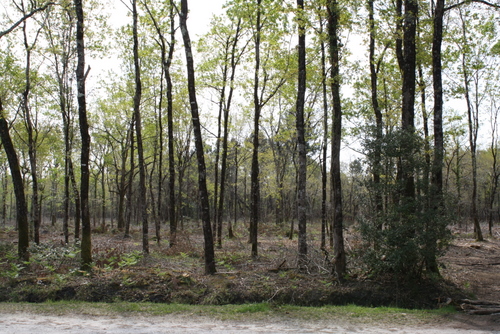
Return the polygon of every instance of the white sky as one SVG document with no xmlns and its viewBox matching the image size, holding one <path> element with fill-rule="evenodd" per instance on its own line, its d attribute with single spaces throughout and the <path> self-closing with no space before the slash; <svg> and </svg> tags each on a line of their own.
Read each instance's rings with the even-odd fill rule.
<svg viewBox="0 0 500 334">
<path fill-rule="evenodd" d="M 226 0 L 188 0 L 188 7 L 189 11 L 187 23 L 190 36 L 192 41 L 196 41 L 198 37 L 206 33 L 213 15 L 220 15 L 223 11 L 222 7 Z M 88 84 L 87 86 L 89 91 L 95 89 L 99 78 L 107 75 L 107 71 L 112 69 L 118 72 L 121 62 L 116 60 L 116 55 L 110 54 L 106 56 L 94 59 L 89 57 L 85 60 L 92 70 L 89 73 Z M 131 24 L 132 18 L 128 14 L 128 10 L 125 4 L 130 7 L 130 0 L 109 0 L 110 4 L 110 15 L 108 23 L 115 29 L 127 24 Z"/>
<path fill-rule="evenodd" d="M 189 13 L 187 23 L 191 38 L 194 42 L 200 36 L 206 32 L 209 26 L 210 21 L 213 15 L 220 15 L 223 11 L 222 7 L 226 0 L 188 0 L 188 5 Z M 109 22 L 112 27 L 117 28 L 123 25 L 131 23 L 131 17 L 128 13 L 128 10 L 125 4 L 129 6 L 130 0 L 109 0 L 111 4 Z M 93 69 L 99 70 L 116 66 L 117 64 L 116 59 L 88 59 L 87 61 Z"/>
<path fill-rule="evenodd" d="M 188 0 L 188 6 L 189 12 L 187 24 L 188 24 L 188 28 L 193 39 L 198 35 L 200 35 L 204 33 L 209 25 L 211 17 L 215 14 L 219 14 L 223 11 L 222 7 L 226 0 Z M 124 4 L 119 0 L 110 0 L 114 5 L 115 9 L 111 14 L 110 21 L 118 25 L 125 24 L 131 19 L 126 15 L 127 10 Z M 125 3 L 129 4 L 130 0 L 124 0 Z"/>
</svg>

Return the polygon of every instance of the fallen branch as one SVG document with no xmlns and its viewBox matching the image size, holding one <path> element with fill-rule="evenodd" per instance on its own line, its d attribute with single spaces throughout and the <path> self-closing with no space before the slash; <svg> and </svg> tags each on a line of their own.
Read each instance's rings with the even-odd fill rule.
<svg viewBox="0 0 500 334">
<path fill-rule="evenodd" d="M 288 261 L 285 259 L 278 267 L 270 269 L 267 270 L 270 272 L 274 272 L 287 271 L 296 269 L 297 268 L 288 267 L 284 267 L 284 264 Z"/>
<path fill-rule="evenodd" d="M 456 263 L 456 265 L 467 266 L 482 266 L 480 265 L 487 266 L 493 266 L 500 265 L 500 262 L 497 262 L 493 263 Z"/>
<path fill-rule="evenodd" d="M 471 300 L 465 299 L 459 301 L 461 309 L 469 314 L 474 315 L 485 315 L 500 314 L 500 303 L 496 302 L 487 301 L 479 300 Z"/>
<path fill-rule="evenodd" d="M 482 309 L 466 310 L 467 313 L 473 315 L 487 315 L 500 314 L 500 308 L 491 308 L 487 309 Z"/>
<path fill-rule="evenodd" d="M 487 301 L 483 300 L 475 300 L 463 299 L 458 302 L 462 304 L 477 305 L 484 305 L 499 306 L 500 308 L 500 302 Z"/>
</svg>

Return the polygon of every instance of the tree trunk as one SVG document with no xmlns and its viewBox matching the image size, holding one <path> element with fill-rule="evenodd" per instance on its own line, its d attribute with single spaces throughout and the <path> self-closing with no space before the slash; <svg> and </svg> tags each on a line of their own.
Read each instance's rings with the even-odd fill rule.
<svg viewBox="0 0 500 334">
<path fill-rule="evenodd" d="M 431 193 L 433 194 L 431 202 L 440 213 L 444 209 L 443 188 L 443 167 L 444 147 L 443 124 L 443 97 L 441 49 L 443 36 L 443 21 L 445 0 L 437 0 L 434 11 L 434 21 L 432 53 L 432 64 L 434 99 L 434 146 L 432 170 L 431 181 Z M 439 271 L 436 260 L 434 251 L 434 256 L 427 261 L 429 270 L 438 273 Z M 433 240 L 429 245 L 435 250 L 437 240 Z"/>
<path fill-rule="evenodd" d="M 376 35 L 374 13 L 374 0 L 368 0 L 369 20 L 370 41 L 369 44 L 369 62 L 370 72 L 371 94 L 371 102 L 375 117 L 375 139 L 377 143 L 374 154 L 372 174 L 375 191 L 375 213 L 377 218 L 382 214 L 383 208 L 383 202 L 380 175 L 382 171 L 381 160 L 381 148 L 380 146 L 383 134 L 383 123 L 382 114 L 378 98 L 378 70 L 375 59 L 375 45 Z M 382 224 L 377 222 L 377 228 L 382 230 Z"/>
<path fill-rule="evenodd" d="M 304 107 L 305 103 L 306 79 L 306 40 L 304 4 L 304 0 L 297 0 L 298 41 L 298 79 L 296 109 L 296 124 L 298 152 L 298 183 L 297 188 L 298 194 L 297 198 L 298 218 L 298 257 L 299 255 L 298 265 L 300 269 L 306 269 L 307 263 L 307 218 L 306 214 L 307 206 L 306 182 L 307 172 L 307 156 L 305 134 Z"/>
<path fill-rule="evenodd" d="M 65 165 L 64 182 L 63 219 L 63 232 L 65 241 L 65 245 L 69 243 L 69 215 L 70 193 L 70 175 L 69 170 L 70 150 L 69 127 L 66 115 L 65 103 L 61 103 L 61 110 L 63 117 L 63 126 L 65 146 Z"/>
<path fill-rule="evenodd" d="M 328 31 L 330 60 L 332 68 L 331 73 L 331 83 L 333 108 L 331 170 L 332 177 L 333 205 L 333 226 L 332 230 L 334 249 L 334 268 L 337 278 L 341 281 L 343 280 L 346 272 L 346 256 L 344 247 L 343 228 L 343 218 L 342 195 L 341 182 L 340 159 L 341 142 L 342 118 L 342 112 L 340 96 L 340 86 L 339 55 L 340 51 L 339 40 L 339 13 L 338 2 L 335 0 L 329 0 L 328 5 Z"/>
<path fill-rule="evenodd" d="M 75 228 L 74 237 L 75 241 L 80 239 L 81 221 L 81 207 L 82 209 L 80 195 L 78 190 L 78 186 L 76 182 L 73 165 L 71 157 L 68 159 L 69 175 L 72 186 L 75 203 L 75 215 L 74 219 L 75 223 Z"/>
<path fill-rule="evenodd" d="M 417 0 L 404 0 L 405 9 L 403 20 L 404 20 L 403 31 L 403 61 L 401 69 L 402 71 L 402 117 L 401 127 L 402 131 L 412 137 L 415 132 L 414 119 L 415 90 L 416 82 L 416 32 L 418 12 L 418 4 Z M 398 176 L 399 180 L 403 183 L 403 192 L 404 197 L 410 199 L 415 197 L 414 167 L 411 161 L 411 157 L 413 150 L 413 146 L 403 148 Z"/>
<path fill-rule="evenodd" d="M 89 133 L 89 126 L 87 118 L 85 80 L 86 80 L 85 67 L 84 25 L 84 16 L 82 0 L 74 0 L 77 19 L 76 39 L 78 60 L 76 72 L 79 120 L 82 145 L 81 152 L 81 190 L 80 192 L 81 198 L 82 234 L 81 249 L 81 267 L 85 270 L 91 270 L 92 254 L 91 231 L 89 205 L 89 159 L 91 139 Z"/>
<path fill-rule="evenodd" d="M 495 110 L 494 115 L 492 115 L 492 136 L 490 145 L 490 149 L 492 158 L 491 179 L 490 183 L 491 183 L 489 191 L 488 223 L 489 235 L 493 236 L 492 230 L 493 224 L 494 204 L 497 194 L 500 176 L 498 168 L 498 138 L 496 134 L 498 130 L 496 130 L 498 122 L 497 120 L 498 116 L 498 110 Z"/>
<path fill-rule="evenodd" d="M 106 170 L 106 166 L 104 162 L 103 162 L 101 174 L 102 174 L 101 183 L 101 189 L 102 193 L 101 200 L 101 219 L 102 219 L 101 223 L 104 228 L 106 225 L 106 220 L 105 222 L 106 216 Z"/>
<path fill-rule="evenodd" d="M 28 215 L 24 189 L 24 185 L 20 169 L 19 161 L 9 133 L 9 126 L 5 116 L 1 99 L 0 100 L 0 137 L 8 160 L 15 192 L 17 213 L 16 220 L 18 231 L 18 258 L 24 261 L 29 261 L 29 254 L 28 250 L 29 246 L 29 228 Z"/>
<path fill-rule="evenodd" d="M 210 220 L 210 207 L 206 179 L 206 168 L 204 154 L 203 144 L 196 93 L 194 66 L 193 56 L 191 46 L 191 42 L 187 26 L 188 4 L 188 0 L 181 0 L 181 12 L 179 13 L 180 21 L 180 26 L 183 38 L 186 57 L 189 95 L 191 110 L 195 143 L 198 166 L 198 178 L 202 220 L 204 237 L 205 273 L 212 274 L 216 273 L 213 235 Z"/>
<path fill-rule="evenodd" d="M 328 107 L 327 84 L 326 54 L 324 39 L 321 39 L 321 57 L 322 79 L 323 114 L 323 134 L 321 171 L 322 169 L 322 188 L 321 211 L 321 249 L 326 250 L 327 219 L 327 184 L 328 180 L 327 173 L 327 157 L 328 135 Z M 323 24 L 323 17 L 319 16 L 320 26 L 320 30 L 319 32 L 322 36 L 324 31 Z M 321 13 L 321 6 L 320 11 Z"/>
<path fill-rule="evenodd" d="M 133 115 L 130 125 L 130 166 L 128 186 L 127 207 L 127 215 L 125 223 L 125 227 L 124 238 L 128 238 L 131 237 L 130 232 L 130 226 L 132 217 L 133 189 L 133 184 L 135 172 L 135 139 L 134 133 L 135 125 L 135 118 Z"/>
<path fill-rule="evenodd" d="M 133 145 L 132 141 L 133 121 L 131 121 L 127 131 L 125 143 L 121 142 L 121 163 L 119 171 L 119 181 L 117 175 L 117 191 L 118 195 L 117 222 L 117 228 L 121 231 L 125 228 L 126 224 L 125 213 L 125 205 L 126 195 L 129 187 L 132 187 L 131 183 L 127 183 L 127 175 L 126 166 L 128 158 L 128 145 L 129 141 Z M 131 169 L 130 173 L 132 174 L 133 170 Z"/>
<path fill-rule="evenodd" d="M 142 135 L 142 125 L 140 107 L 142 92 L 142 88 L 139 56 L 138 33 L 138 24 L 137 1 L 133 0 L 132 3 L 133 29 L 133 51 L 134 59 L 135 81 L 134 110 L 135 124 L 138 156 L 139 178 L 139 186 L 138 207 L 142 222 L 142 250 L 144 254 L 149 254 L 149 233 L 147 206 L 146 175 L 146 169 L 145 165 Z"/>
<path fill-rule="evenodd" d="M 167 109 L 168 141 L 169 181 L 168 185 L 169 193 L 169 211 L 170 233 L 170 246 L 176 245 L 177 225 L 175 187 L 175 169 L 174 146 L 173 112 L 173 99 L 172 94 L 173 86 L 170 74 L 170 66 L 172 62 L 175 45 L 175 35 L 174 12 L 173 13 L 174 5 L 173 0 L 170 0 L 170 18 L 171 22 L 170 27 L 170 40 L 168 56 L 164 63 L 165 73 L 165 77 L 167 84 Z"/>
<path fill-rule="evenodd" d="M 236 30 L 232 40 L 231 59 L 230 65 L 231 71 L 229 82 L 230 87 L 228 96 L 224 106 L 223 140 L 222 143 L 222 155 L 220 183 L 219 207 L 217 213 L 218 243 L 221 244 L 222 224 L 222 216 L 225 198 L 224 199 L 227 177 L 227 165 L 228 147 L 229 125 L 229 113 L 232 101 L 236 71 L 236 67 L 239 63 L 239 59 L 237 59 L 236 50 L 241 33 L 241 18 L 237 24 Z M 234 237 L 230 222 L 228 225 L 228 233 L 230 238 Z"/>
<path fill-rule="evenodd" d="M 22 94 L 22 109 L 27 133 L 28 157 L 29 155 L 30 170 L 32 185 L 31 215 L 33 223 L 33 234 L 35 243 L 39 245 L 40 229 L 40 211 L 38 187 L 37 162 L 36 147 L 36 129 L 35 131 L 31 115 L 31 111 L 29 107 L 29 99 L 31 91 L 31 51 L 34 46 L 35 42 L 31 45 L 29 45 L 26 29 L 26 22 L 24 22 L 22 27 L 23 33 L 23 41 L 26 54 L 25 77 L 25 88 Z"/>
<path fill-rule="evenodd" d="M 469 134 L 469 139 L 472 168 L 472 196 L 471 194 L 472 215 L 474 230 L 474 234 L 477 241 L 483 241 L 483 236 L 479 222 L 477 206 L 477 154 L 476 156 L 478 129 L 479 125 L 478 120 L 478 109 L 474 110 L 470 97 L 470 79 L 464 53 L 462 55 L 462 68 L 464 84 L 464 93 L 467 105 L 467 111 Z M 460 10 L 460 16 L 462 20 L 462 28 L 463 38 L 465 42 L 467 41 L 465 21 Z"/>
<path fill-rule="evenodd" d="M 254 36 L 255 40 L 255 59 L 254 82 L 253 100 L 254 104 L 253 144 L 251 170 L 251 206 L 250 229 L 251 254 L 253 258 L 257 258 L 258 254 L 258 226 L 260 218 L 260 191 L 259 168 L 259 128 L 261 109 L 261 105 L 259 97 L 260 56 L 261 26 L 261 6 L 262 0 L 257 0 L 256 27 L 256 31 Z"/>
<path fill-rule="evenodd" d="M 422 189 L 425 195 L 429 195 L 429 189 L 431 168 L 430 141 L 428 121 L 429 116 L 427 111 L 426 104 L 427 99 L 426 96 L 426 87 L 424 78 L 423 69 L 421 63 L 418 66 L 418 76 L 419 78 L 418 83 L 421 99 L 421 105 L 423 126 L 424 138 L 424 149 L 425 165 L 423 169 Z M 430 207 L 430 203 L 429 198 L 426 203 L 426 207 Z"/>
</svg>

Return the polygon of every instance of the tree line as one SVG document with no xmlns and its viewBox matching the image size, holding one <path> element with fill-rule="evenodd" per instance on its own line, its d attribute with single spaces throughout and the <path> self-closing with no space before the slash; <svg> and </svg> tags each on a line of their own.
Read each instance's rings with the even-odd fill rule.
<svg viewBox="0 0 500 334">
<path fill-rule="evenodd" d="M 317 1 L 229 0 L 222 15 L 213 18 L 207 32 L 194 42 L 190 36 L 188 1 L 131 0 L 122 4 L 130 14 L 125 25 L 112 29 L 98 2 L 80 0 L 53 2 L 12 0 L 0 34 L 1 49 L 0 128 L 2 147 L 0 213 L 3 223 L 15 217 L 20 258 L 28 259 L 30 241 L 40 243 L 40 230 L 61 220 L 64 243 L 81 240 L 82 267 L 88 269 L 92 262 L 92 229 L 113 229 L 128 237 L 133 226 L 141 226 L 143 253 L 149 254 L 150 230 L 159 244 L 166 235 L 170 246 L 176 246 L 178 230 L 189 220 L 201 221 L 204 240 L 205 273 L 216 273 L 214 247 L 222 248 L 224 237 L 234 238 L 233 224 L 247 224 L 251 256 L 259 257 L 259 228 L 264 224 L 277 224 L 293 239 L 297 230 L 297 266 L 307 268 L 311 224 L 321 225 L 321 250 L 332 254 L 333 273 L 340 281 L 345 277 L 348 261 L 343 236 L 348 226 L 361 234 L 365 262 L 375 270 L 417 275 L 439 272 L 437 260 L 450 238 L 449 224 L 471 224 L 476 239 L 483 240 L 481 221 L 488 221 L 489 234 L 498 215 L 498 180 L 497 87 L 499 57 L 498 4 L 485 1 L 419 1 L 415 0 Z M 88 81 L 93 74 L 85 59 L 113 53 L 122 68 L 102 73 L 90 92 Z M 350 142 L 358 154 L 348 162 L 340 155 Z"/>
</svg>

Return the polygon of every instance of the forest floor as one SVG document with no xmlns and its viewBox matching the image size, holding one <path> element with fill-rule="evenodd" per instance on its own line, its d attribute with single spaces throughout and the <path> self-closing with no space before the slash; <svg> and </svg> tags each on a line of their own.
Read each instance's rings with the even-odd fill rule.
<svg viewBox="0 0 500 334">
<path fill-rule="evenodd" d="M 17 233 L 10 227 L 0 227 L 0 302 L 36 302 L 66 300 L 98 302 L 143 302 L 215 305 L 253 303 L 288 304 L 304 306 L 340 305 L 353 304 L 363 306 L 388 306 L 406 308 L 436 308 L 445 303 L 459 308 L 459 300 L 466 298 L 500 301 L 500 227 L 495 227 L 491 237 L 485 233 L 486 241 L 477 243 L 465 228 L 452 227 L 454 237 L 447 252 L 440 260 L 443 280 L 414 281 L 405 283 L 393 278 L 371 278 L 364 270 L 358 257 L 360 242 L 354 233 L 346 233 L 346 247 L 350 260 L 349 269 L 350 277 L 341 285 L 331 275 L 331 264 L 327 255 L 319 250 L 319 235 L 312 232 L 309 247 L 309 272 L 296 271 L 296 240 L 289 240 L 284 229 L 273 226 L 263 227 L 259 239 L 259 258 L 252 259 L 244 228 L 241 223 L 234 239 L 224 239 L 222 249 L 216 249 L 217 275 L 204 275 L 201 227 L 192 222 L 178 235 L 177 246 L 170 248 L 167 240 L 157 243 L 152 237 L 149 256 L 143 256 L 140 229 L 135 230 L 131 238 L 124 238 L 121 232 L 96 229 L 92 236 L 94 268 L 90 274 L 79 270 L 78 246 L 63 244 L 59 227 L 48 226 L 42 229 L 41 244 L 32 246 L 30 263 L 18 263 L 15 259 Z M 492 315 L 458 322 L 470 323 L 477 320 L 483 328 L 500 328 L 500 316 Z"/>
<path fill-rule="evenodd" d="M 487 231 L 487 226 L 482 226 L 484 232 L 485 241 L 481 242 L 476 242 L 473 237 L 472 233 L 464 228 L 460 228 L 456 227 L 452 228 L 454 238 L 445 255 L 440 260 L 444 267 L 441 272 L 444 278 L 461 289 L 472 298 L 491 301 L 500 302 L 500 228 L 494 226 L 491 237 Z"/>
</svg>

